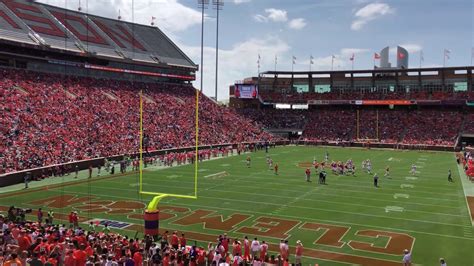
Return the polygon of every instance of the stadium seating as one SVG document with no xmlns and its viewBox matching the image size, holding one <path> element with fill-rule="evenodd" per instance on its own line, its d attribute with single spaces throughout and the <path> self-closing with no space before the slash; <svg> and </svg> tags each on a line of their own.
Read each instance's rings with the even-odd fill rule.
<svg viewBox="0 0 474 266">
<path fill-rule="evenodd" d="M 338 111 L 328 110 L 317 110 L 309 113 L 309 118 L 303 133 L 303 138 L 307 140 L 331 140 L 348 141 L 353 139 L 355 135 L 356 125 L 356 113 L 352 111 L 336 110 Z"/>
<path fill-rule="evenodd" d="M 474 113 L 469 113 L 465 115 L 465 117 L 462 131 L 465 133 L 474 134 Z"/>
<path fill-rule="evenodd" d="M 305 111 L 289 110 L 265 109 L 260 110 L 252 108 L 248 108 L 246 109 L 237 109 L 238 113 L 247 117 L 253 120 L 257 124 L 269 129 L 301 129 L 305 126 L 306 120 Z"/>
<path fill-rule="evenodd" d="M 407 130 L 402 143 L 411 144 L 444 145 L 448 145 L 452 146 L 455 144 L 456 138 L 459 132 L 462 121 L 462 115 L 460 112 L 448 111 L 427 110 L 410 112 L 406 126 Z"/>
<path fill-rule="evenodd" d="M 359 109 L 359 134 L 357 134 L 357 109 L 331 109 L 288 110 L 262 109 L 247 109 L 237 110 L 241 114 L 248 117 L 266 128 L 277 129 L 293 128 L 304 129 L 301 140 L 324 141 L 342 141 L 373 140 L 379 139 L 380 143 L 397 143 L 417 145 L 421 144 L 425 145 L 454 146 L 464 120 L 464 132 L 474 132 L 473 114 L 464 115 L 458 111 L 431 109 L 414 110 L 406 109 Z"/>
<path fill-rule="evenodd" d="M 407 99 L 412 100 L 465 100 L 467 99 L 474 100 L 474 93 L 462 92 L 439 92 L 439 91 L 431 93 L 425 92 L 413 92 L 409 93 L 393 92 L 350 92 L 352 91 L 344 92 L 338 92 L 340 91 L 322 93 L 308 92 L 302 93 L 290 92 L 262 91 L 258 93 L 264 102 L 283 103 L 305 103 L 309 100 L 385 100 L 403 100 Z"/>
<path fill-rule="evenodd" d="M 7 172 L 83 159 L 132 153 L 139 150 L 139 88 L 144 90 L 144 133 L 150 137 L 149 149 L 159 149 L 179 147 L 188 147 L 194 145 L 195 119 L 195 90 L 191 86 L 163 85 L 137 83 L 133 84 L 129 82 L 68 77 L 13 70 L 0 70 L 2 75 L 0 81 L 0 99 L 5 103 L 2 107 L 0 147 L 0 171 Z M 271 140 L 273 137 L 230 109 L 219 106 L 201 94 L 200 101 L 200 144 L 204 145 Z"/>
</svg>

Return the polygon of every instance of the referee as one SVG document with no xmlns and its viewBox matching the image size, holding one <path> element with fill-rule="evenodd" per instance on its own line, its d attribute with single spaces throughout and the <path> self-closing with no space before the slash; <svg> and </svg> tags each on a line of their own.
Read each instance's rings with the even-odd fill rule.
<svg viewBox="0 0 474 266">
<path fill-rule="evenodd" d="M 379 178 L 377 173 L 375 173 L 373 177 L 373 182 L 375 187 L 378 187 L 378 178 Z"/>
</svg>

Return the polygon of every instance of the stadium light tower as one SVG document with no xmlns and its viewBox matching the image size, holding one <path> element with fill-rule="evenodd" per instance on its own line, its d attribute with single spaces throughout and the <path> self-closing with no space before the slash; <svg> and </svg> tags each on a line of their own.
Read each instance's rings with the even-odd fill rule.
<svg viewBox="0 0 474 266">
<path fill-rule="evenodd" d="M 200 78 L 200 90 L 202 93 L 203 89 L 203 56 L 204 36 L 204 9 L 206 9 L 209 4 L 209 0 L 198 0 L 198 7 L 201 8 L 201 13 L 202 11 L 201 17 L 202 15 L 201 30 L 201 53 Z"/>
<path fill-rule="evenodd" d="M 219 37 L 219 11 L 222 10 L 224 4 L 224 0 L 213 0 L 212 4 L 214 5 L 214 9 L 216 10 L 216 63 L 215 82 L 215 99 L 217 102 L 218 92 L 218 57 Z"/>
</svg>

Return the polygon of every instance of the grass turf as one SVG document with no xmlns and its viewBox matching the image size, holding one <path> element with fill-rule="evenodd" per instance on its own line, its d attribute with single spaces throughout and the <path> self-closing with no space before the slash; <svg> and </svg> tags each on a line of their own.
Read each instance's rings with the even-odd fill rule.
<svg viewBox="0 0 474 266">
<path fill-rule="evenodd" d="M 401 254 L 388 254 L 353 249 L 348 245 L 349 241 L 367 242 L 383 249 L 390 239 L 383 236 L 376 238 L 357 235 L 358 230 L 373 230 L 403 233 L 415 238 L 413 249 L 413 260 L 416 264 L 437 265 L 439 258 L 445 257 L 449 265 L 474 265 L 474 244 L 473 231 L 453 153 L 381 150 L 292 146 L 269 149 L 269 154 L 279 166 L 279 176 L 268 170 L 264 152 L 251 153 L 252 163 L 251 168 L 246 168 L 245 161 L 247 154 L 199 163 L 198 200 L 164 198 L 159 205 L 215 211 L 226 219 L 231 215 L 238 213 L 251 216 L 227 232 L 232 237 L 242 238 L 246 233 L 239 232 L 239 228 L 254 226 L 259 216 L 272 217 L 299 222 L 287 232 L 291 247 L 298 240 L 302 241 L 306 249 L 320 250 L 340 254 L 348 254 L 397 262 L 401 262 Z M 138 195 L 138 173 L 131 173 L 126 175 L 100 179 L 96 178 L 80 183 L 28 191 L 22 194 L 8 194 L 0 195 L 1 206 L 14 205 L 24 207 L 50 209 L 43 204 L 33 203 L 40 199 L 61 195 L 93 196 L 94 198 L 75 205 L 57 208 L 56 212 L 67 213 L 72 208 L 80 211 L 80 215 L 90 218 L 100 218 L 142 224 L 140 220 L 131 219 L 127 214 L 133 212 L 140 213 L 143 209 L 129 210 L 105 201 L 130 201 L 148 203 L 152 197 Z M 147 168 L 143 178 L 144 190 L 180 194 L 189 194 L 194 192 L 194 167 L 189 165 L 163 169 Z M 357 168 L 356 176 L 336 176 L 328 169 L 327 185 L 318 185 L 314 169 L 312 169 L 312 184 L 304 181 L 304 168 L 298 167 L 299 163 L 312 162 L 314 157 L 321 162 L 327 150 L 331 160 L 353 160 Z M 325 230 L 314 231 L 300 228 L 304 222 L 320 223 L 350 228 L 341 239 L 342 247 L 313 243 L 324 235 Z M 189 232 L 200 232 L 215 236 L 224 232 L 202 224 L 181 225 L 174 222 L 188 215 L 189 211 L 160 222 L 160 227 Z M 374 172 L 379 173 L 379 189 L 372 186 L 372 176 L 361 171 L 361 162 L 365 159 L 371 159 Z M 303 263 L 318 263 L 322 265 L 346 265 L 337 256 L 323 260 L 309 256 L 303 259 Z M 416 163 L 419 172 L 414 180 L 409 172 L 412 163 Z M 278 243 L 280 238 L 258 235 L 259 239 L 263 239 L 271 243 Z M 452 170 L 455 183 L 447 183 L 447 169 Z M 391 169 L 391 179 L 382 177 L 387 164 Z M 209 176 L 224 171 L 227 175 Z"/>
</svg>

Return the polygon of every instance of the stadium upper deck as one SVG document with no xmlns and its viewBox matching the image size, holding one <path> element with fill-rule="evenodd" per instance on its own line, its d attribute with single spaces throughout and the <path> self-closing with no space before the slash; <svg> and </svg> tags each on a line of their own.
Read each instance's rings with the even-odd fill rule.
<svg viewBox="0 0 474 266">
<path fill-rule="evenodd" d="M 315 105 L 336 103 L 343 104 L 340 100 L 354 101 L 359 100 L 461 100 L 474 100 L 474 84 L 473 67 L 450 67 L 445 68 L 387 69 L 364 70 L 330 71 L 296 72 L 276 71 L 262 72 L 260 76 L 246 79 L 242 83 L 256 85 L 258 92 L 253 95 L 263 103 L 294 103 Z M 236 86 L 231 86 L 230 91 L 231 103 L 239 102 L 238 98 L 243 98 L 240 92 L 236 92 Z"/>
<path fill-rule="evenodd" d="M 124 62 L 160 67 L 173 67 L 186 68 L 193 71 L 198 67 L 157 27 L 141 25 L 97 16 L 24 0 L 0 0 L 0 42 L 11 43 L 23 47 L 36 49 L 67 52 L 75 55 L 99 58 Z"/>
</svg>

